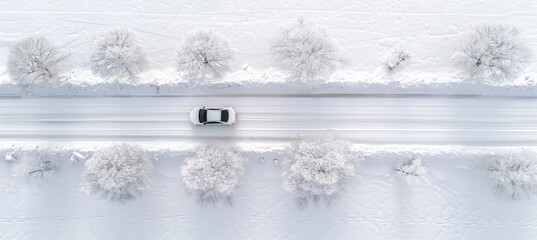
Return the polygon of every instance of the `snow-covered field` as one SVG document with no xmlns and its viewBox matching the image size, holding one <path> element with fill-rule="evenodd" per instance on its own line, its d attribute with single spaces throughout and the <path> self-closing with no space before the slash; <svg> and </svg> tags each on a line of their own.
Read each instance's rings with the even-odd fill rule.
<svg viewBox="0 0 537 240">
<path fill-rule="evenodd" d="M 535 95 L 537 64 L 532 60 L 516 80 L 499 83 L 470 83 L 460 77 L 461 68 L 454 56 L 457 49 L 466 41 L 473 26 L 484 22 L 500 23 L 516 26 L 522 30 L 521 38 L 531 54 L 537 50 L 537 7 L 534 1 L 522 0 L 506 2 L 502 1 L 472 1 L 468 2 L 450 1 L 316 1 L 289 2 L 285 1 L 173 1 L 163 0 L 147 2 L 101 1 L 84 1 L 76 4 L 66 0 L 49 2 L 5 0 L 0 11 L 0 94 L 19 94 L 19 89 L 13 85 L 5 69 L 9 48 L 19 39 L 34 34 L 45 36 L 72 54 L 66 61 L 68 66 L 65 75 L 70 83 L 63 84 L 58 90 L 47 90 L 45 94 L 88 94 L 92 95 L 143 94 L 158 94 L 155 86 L 161 86 L 161 94 L 210 93 L 220 92 L 237 93 L 311 93 L 396 94 L 500 95 Z M 294 22 L 301 15 L 325 29 L 349 62 L 344 69 L 331 77 L 329 83 L 319 86 L 308 86 L 284 83 L 288 75 L 276 68 L 276 64 L 270 53 L 270 42 L 282 27 Z M 102 84 L 105 80 L 94 76 L 88 71 L 93 38 L 103 30 L 114 26 L 125 26 L 134 30 L 143 49 L 147 53 L 150 71 L 140 76 L 140 85 Z M 201 86 L 188 84 L 188 80 L 175 70 L 179 45 L 185 33 L 200 27 L 209 27 L 215 29 L 230 41 L 235 57 L 231 64 L 232 73 L 223 80 Z M 386 74 L 385 56 L 396 49 L 405 49 L 411 52 L 411 62 L 396 74 Z"/>
<path fill-rule="evenodd" d="M 504 200 L 492 194 L 492 183 L 487 174 L 487 163 L 506 151 L 535 148 L 535 115 L 533 108 L 537 94 L 537 62 L 532 59 L 516 79 L 499 82 L 467 81 L 454 55 L 473 27 L 480 23 L 499 23 L 516 26 L 522 30 L 521 38 L 532 56 L 537 50 L 537 2 L 530 0 L 501 1 L 497 0 L 456 1 L 438 0 L 321 1 L 248 1 L 244 0 L 202 1 L 167 0 L 139 1 L 100 0 L 76 1 L 2 0 L 0 6 L 0 157 L 11 160 L 25 152 L 51 151 L 59 162 L 59 171 L 48 180 L 34 188 L 25 186 L 12 192 L 12 175 L 16 162 L 0 160 L 0 239 L 269 239 L 487 239 L 535 240 L 537 233 L 537 205 L 534 199 Z M 292 138 L 314 132 L 334 132 L 354 142 L 352 148 L 356 158 L 356 183 L 331 207 L 320 205 L 298 210 L 291 194 L 282 189 L 282 160 Z M 118 141 L 134 141 L 149 151 L 154 167 L 150 173 L 150 188 L 137 200 L 122 205 L 80 192 L 85 160 L 69 162 L 75 152 L 81 156 L 90 156 L 101 147 Z M 281 27 L 293 23 L 300 15 L 324 28 L 349 62 L 325 82 L 309 83 L 288 81 L 290 75 L 278 68 L 270 52 L 270 43 Z M 195 197 L 188 194 L 181 178 L 181 165 L 197 146 L 211 137 L 221 138 L 217 143 L 236 144 L 247 160 L 244 174 L 239 180 L 233 207 L 222 206 L 206 207 L 197 205 Z M 38 89 L 35 94 L 55 97 L 19 99 L 21 91 L 6 70 L 9 50 L 17 41 L 32 34 L 43 35 L 70 53 L 60 86 Z M 139 75 L 138 83 L 118 83 L 94 76 L 89 66 L 93 38 L 102 31 L 113 26 L 128 27 L 135 32 L 149 63 L 149 70 Z M 201 27 L 213 28 L 228 39 L 234 54 L 230 72 L 221 79 L 205 82 L 194 81 L 176 69 L 177 51 L 185 33 Z M 239 105 L 238 131 L 194 129 L 186 122 L 188 109 L 201 104 Z M 407 185 L 398 178 L 394 169 L 399 160 L 422 158 L 427 181 L 419 185 Z M 395 73 L 386 73 L 385 56 L 397 49 L 410 50 L 411 62 Z M 493 98 L 457 97 L 440 98 L 436 95 L 485 95 Z M 301 126 L 300 117 L 310 116 L 314 121 Z M 129 98 L 133 96 L 160 96 L 180 96 L 156 98 Z M 393 96 L 350 96 L 355 94 Z M 128 98 L 100 98 L 120 95 Z M 203 102 L 204 96 L 218 96 Z M 91 95 L 79 99 L 71 95 Z M 311 100 L 325 95 L 331 98 Z M 130 136 L 118 136 L 130 131 Z"/>
<path fill-rule="evenodd" d="M 514 201 L 497 199 L 492 193 L 490 181 L 486 175 L 486 163 L 498 152 L 519 149 L 515 148 L 496 148 L 445 146 L 441 147 L 398 145 L 375 146 L 371 145 L 355 145 L 356 155 L 363 155 L 363 159 L 357 162 L 357 182 L 350 190 L 341 195 L 339 202 L 330 208 L 322 205 L 300 210 L 295 207 L 292 195 L 282 190 L 281 165 L 282 152 L 285 144 L 238 144 L 244 149 L 247 160 L 245 175 L 241 177 L 232 208 L 221 205 L 213 207 L 203 207 L 196 205 L 195 197 L 187 195 L 179 173 L 182 162 L 189 154 L 190 146 L 185 146 L 180 143 L 158 142 L 144 144 L 158 159 L 151 173 L 150 189 L 138 200 L 125 204 L 113 203 L 78 192 L 84 164 L 69 162 L 69 155 L 75 150 L 91 155 L 93 149 L 104 144 L 92 142 L 69 142 L 52 144 L 28 142 L 21 144 L 28 149 L 38 146 L 48 146 L 59 153 L 61 162 L 59 172 L 47 182 L 34 189 L 25 189 L 9 194 L 4 187 L 0 194 L 2 201 L 0 205 L 0 239 L 509 239 L 533 239 L 536 234 L 537 205 L 531 200 Z M 393 169 L 398 160 L 421 156 L 428 171 L 426 175 L 427 182 L 421 185 L 409 186 L 396 177 Z M 12 163 L 0 163 L 0 173 L 4 176 L 8 175 Z M 0 153 L 4 153 L 13 149 L 3 148 Z"/>
</svg>

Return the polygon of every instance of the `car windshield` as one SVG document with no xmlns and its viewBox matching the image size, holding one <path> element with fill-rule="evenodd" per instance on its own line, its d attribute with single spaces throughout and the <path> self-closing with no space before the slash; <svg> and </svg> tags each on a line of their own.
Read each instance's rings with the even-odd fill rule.
<svg viewBox="0 0 537 240">
<path fill-rule="evenodd" d="M 222 110 L 221 113 L 221 121 L 223 122 L 227 122 L 229 118 L 229 114 L 228 110 Z"/>
<path fill-rule="evenodd" d="M 199 114 L 199 119 L 200 123 L 203 123 L 207 121 L 207 110 L 203 109 L 200 109 Z"/>
</svg>

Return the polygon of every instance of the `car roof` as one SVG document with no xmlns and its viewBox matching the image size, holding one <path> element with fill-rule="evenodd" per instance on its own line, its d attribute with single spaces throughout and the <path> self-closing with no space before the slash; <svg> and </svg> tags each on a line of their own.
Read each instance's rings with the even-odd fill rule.
<svg viewBox="0 0 537 240">
<path fill-rule="evenodd" d="M 210 122 L 220 122 L 221 120 L 221 110 L 207 110 L 207 121 Z"/>
</svg>

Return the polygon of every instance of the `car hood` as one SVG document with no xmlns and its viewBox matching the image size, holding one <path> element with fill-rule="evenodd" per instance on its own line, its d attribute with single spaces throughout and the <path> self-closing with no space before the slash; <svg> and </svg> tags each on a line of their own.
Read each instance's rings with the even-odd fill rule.
<svg viewBox="0 0 537 240">
<path fill-rule="evenodd" d="M 200 108 L 193 108 L 190 112 L 190 119 L 192 123 L 196 124 L 200 124 L 199 119 L 199 112 Z"/>
</svg>

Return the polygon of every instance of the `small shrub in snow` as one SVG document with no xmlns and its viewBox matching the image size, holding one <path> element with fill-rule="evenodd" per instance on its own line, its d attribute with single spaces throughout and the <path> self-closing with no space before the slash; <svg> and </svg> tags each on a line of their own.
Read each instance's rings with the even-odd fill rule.
<svg viewBox="0 0 537 240">
<path fill-rule="evenodd" d="M 328 76 L 336 70 L 343 62 L 334 43 L 331 41 L 326 33 L 311 23 L 306 21 L 300 17 L 297 22 L 287 27 L 283 28 L 276 38 L 272 41 L 271 51 L 279 65 L 288 70 L 298 79 L 309 81 Z"/>
<path fill-rule="evenodd" d="M 79 152 L 73 152 L 70 156 L 70 161 L 73 163 L 77 163 L 81 161 L 86 160 L 88 156 L 85 155 Z"/>
<path fill-rule="evenodd" d="M 387 68 L 390 72 L 398 70 L 402 68 L 409 62 L 410 58 L 410 53 L 404 50 L 396 50 L 387 57 L 387 62 L 386 60 Z"/>
<path fill-rule="evenodd" d="M 178 55 L 178 68 L 180 71 L 184 71 L 192 77 L 197 78 L 213 78 L 220 77 L 230 70 L 230 61 L 233 57 L 232 51 L 229 46 L 228 41 L 222 36 L 211 29 L 200 29 L 187 33 L 182 43 L 181 43 Z"/>
<path fill-rule="evenodd" d="M 147 69 L 147 61 L 145 56 L 135 37 L 135 32 L 122 28 L 108 30 L 100 34 L 94 41 L 93 51 L 90 63 L 91 63 L 91 68 L 94 73 L 104 78 L 115 78 L 119 80 L 136 80 L 136 76 Z"/>
<path fill-rule="evenodd" d="M 31 36 L 17 42 L 10 50 L 8 61 L 8 71 L 14 82 L 19 86 L 27 91 L 39 85 L 46 84 L 55 84 L 59 83 L 61 70 L 61 62 L 68 56 L 61 52 L 60 49 L 44 37 L 35 36 Z"/>
<path fill-rule="evenodd" d="M 232 205 L 232 194 L 237 185 L 238 181 L 244 170 L 244 160 L 237 151 L 230 149 L 218 147 L 214 145 L 207 145 L 198 149 L 193 157 L 185 159 L 181 169 L 181 176 L 189 192 L 196 194 L 198 198 L 198 202 L 202 205 L 207 205 L 214 204 L 220 200 L 223 200 L 225 204 Z"/>
<path fill-rule="evenodd" d="M 497 160 L 490 162 L 488 172 L 493 182 L 493 189 L 498 197 L 517 200 L 522 197 L 530 197 L 531 194 L 537 193 L 537 160 L 536 153 L 532 151 L 523 151 L 519 153 L 510 153 L 501 155 Z"/>
<path fill-rule="evenodd" d="M 12 162 L 18 160 L 18 159 L 14 152 L 7 152 L 6 154 L 5 152 L 4 159 L 5 161 Z"/>
<path fill-rule="evenodd" d="M 422 166 L 422 160 L 419 158 L 415 158 L 408 161 L 401 161 L 398 165 L 395 170 L 398 176 L 407 183 L 410 184 L 415 184 L 422 183 L 426 180 L 424 175 L 427 171 L 425 167 Z"/>
<path fill-rule="evenodd" d="M 332 204 L 337 197 L 338 193 L 348 188 L 355 178 L 354 158 L 351 153 L 349 142 L 337 139 L 332 135 L 327 137 L 309 137 L 294 143 L 288 152 L 288 156 L 284 159 L 283 186 L 285 190 L 296 194 L 296 202 L 299 207 L 305 207 L 312 203 L 316 203 L 323 201 L 328 205 Z"/>
<path fill-rule="evenodd" d="M 526 64 L 528 55 L 527 50 L 523 43 L 519 38 L 519 30 L 514 27 L 499 25 L 480 25 L 474 28 L 474 32 L 471 38 L 461 49 L 461 60 L 465 68 L 465 71 L 469 78 L 474 79 L 487 79 L 491 78 L 496 80 L 509 79 L 515 77 L 522 71 Z"/>
<path fill-rule="evenodd" d="M 121 144 L 107 147 L 100 149 L 89 159 L 85 163 L 84 181 L 81 185 L 81 191 L 87 194 L 97 194 L 109 200 L 123 202 L 135 199 L 140 196 L 148 187 L 149 177 L 149 173 L 151 166 L 150 159 L 141 147 L 134 145 Z"/>
<path fill-rule="evenodd" d="M 13 176 L 12 188 L 18 188 L 22 184 L 36 185 L 45 181 L 57 170 L 59 163 L 55 156 L 49 153 L 43 152 L 29 152 L 23 154 L 17 162 L 13 169 Z"/>
</svg>

